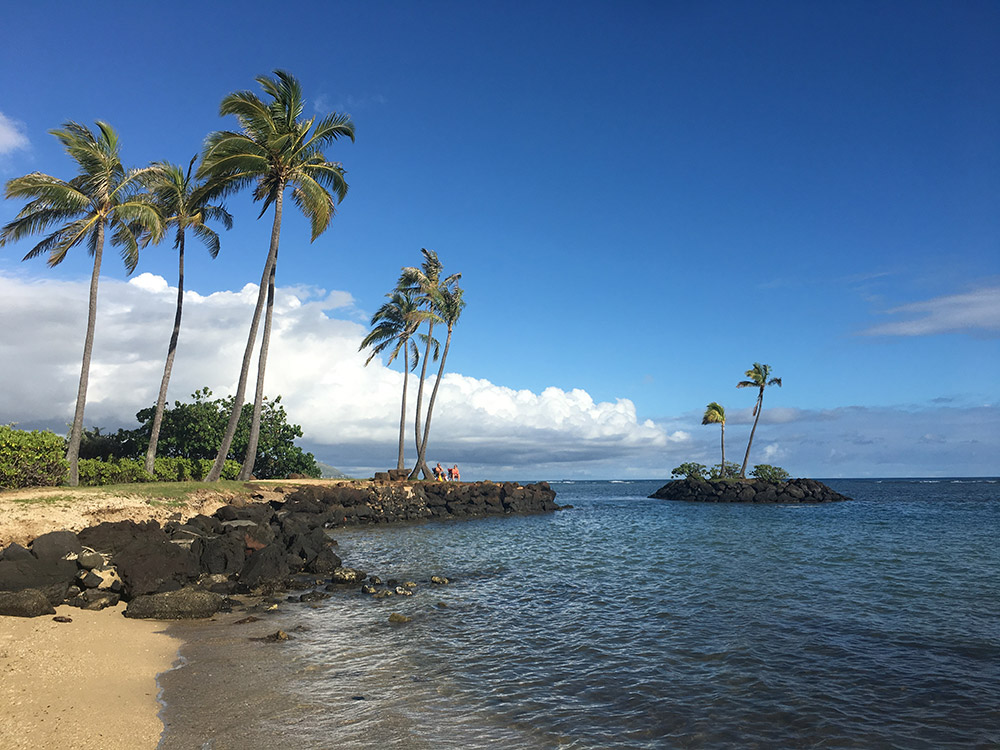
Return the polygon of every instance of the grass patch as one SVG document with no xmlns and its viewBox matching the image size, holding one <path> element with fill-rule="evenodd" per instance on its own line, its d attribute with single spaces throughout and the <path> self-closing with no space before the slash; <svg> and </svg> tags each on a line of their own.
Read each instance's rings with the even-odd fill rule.
<svg viewBox="0 0 1000 750">
<path fill-rule="evenodd" d="M 11 498 L 10 502 L 21 504 L 52 505 L 69 504 L 73 502 L 76 498 L 70 495 L 55 494 L 29 498 Z"/>
</svg>

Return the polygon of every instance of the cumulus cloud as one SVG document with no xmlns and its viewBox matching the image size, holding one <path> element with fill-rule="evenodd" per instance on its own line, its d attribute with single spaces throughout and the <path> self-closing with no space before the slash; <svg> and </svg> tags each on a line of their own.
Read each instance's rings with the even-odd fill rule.
<svg viewBox="0 0 1000 750">
<path fill-rule="evenodd" d="M 23 124 L 6 116 L 0 111 L 0 155 L 4 155 L 20 149 L 26 149 L 29 145 L 29 141 L 23 130 Z"/>
<path fill-rule="evenodd" d="M 701 410 L 653 420 L 641 418 L 629 398 L 597 402 L 583 388 L 524 390 L 449 372 L 440 386 L 432 424 L 432 461 L 461 464 L 464 477 L 530 479 L 667 477 L 671 469 L 685 461 L 718 463 L 719 429 L 701 425 Z M 292 422 L 303 425 L 303 446 L 320 458 L 356 476 L 395 464 L 402 374 L 376 359 L 366 368 L 358 346 L 365 333 L 364 317 L 349 293 L 304 286 L 278 288 L 266 388 L 269 396 L 281 395 Z M 962 405 L 962 399 L 919 406 L 853 406 L 823 410 L 769 405 L 766 397 L 749 462 L 778 464 L 798 476 L 914 476 L 995 474 L 1000 447 L 1000 408 L 995 404 Z M 0 421 L 65 432 L 73 411 L 85 325 L 87 282 L 0 274 Z M 174 311 L 176 288 L 157 275 L 142 274 L 127 282 L 103 279 L 85 424 L 110 429 L 135 426 L 134 412 L 155 402 Z M 206 384 L 220 397 L 234 391 L 258 288 L 252 285 L 204 294 L 186 292 L 185 317 L 168 398 L 182 400 Z M 726 432 L 728 460 L 741 462 L 753 419 L 750 408 L 730 411 Z M 412 376 L 406 459 L 413 461 L 412 411 L 417 389 Z"/>
<path fill-rule="evenodd" d="M 367 328 L 350 318 L 359 316 L 350 294 L 310 287 L 278 288 L 265 391 L 272 396 L 281 394 L 291 420 L 302 425 L 307 446 L 321 458 L 347 469 L 385 468 L 394 460 L 403 375 L 374 359 L 368 367 L 358 348 Z M 539 393 L 514 389 L 451 372 L 442 381 L 434 412 L 432 440 L 436 455 L 488 472 L 503 467 L 571 466 L 565 473 L 575 473 L 574 465 L 627 466 L 635 457 L 660 452 L 690 440 L 682 429 L 668 433 L 649 420 L 639 420 L 632 401 L 595 402 L 585 390 L 548 388 Z M 0 420 L 63 429 L 73 410 L 85 322 L 87 283 L 0 275 L 0 290 L 5 324 L 0 331 L 0 356 L 6 364 L 0 371 Z M 102 280 L 86 422 L 107 428 L 134 425 L 134 412 L 155 402 L 177 293 L 163 277 L 144 273 L 127 282 Z M 183 400 L 206 384 L 220 397 L 234 391 L 258 288 L 250 283 L 237 291 L 219 291 L 208 295 L 186 292 L 183 326 L 168 398 Z M 415 404 L 416 378 L 411 377 L 410 405 Z"/>
<path fill-rule="evenodd" d="M 879 324 L 862 332 L 867 335 L 920 336 L 947 333 L 964 333 L 991 338 L 1000 335 L 1000 286 L 992 286 L 960 294 L 943 296 L 899 306 L 888 310 L 887 314 L 906 318 Z"/>
</svg>

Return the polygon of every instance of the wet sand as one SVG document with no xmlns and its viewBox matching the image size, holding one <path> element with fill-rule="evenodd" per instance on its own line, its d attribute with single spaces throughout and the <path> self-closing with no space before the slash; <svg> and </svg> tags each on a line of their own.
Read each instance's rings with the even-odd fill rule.
<svg viewBox="0 0 1000 750">
<path fill-rule="evenodd" d="M 49 616 L 33 618 L 0 617 L 0 746 L 6 750 L 67 747 L 98 747 L 104 750 L 136 750 L 157 748 L 163 728 L 159 715 L 157 675 L 173 667 L 180 641 L 164 633 L 166 623 L 124 619 L 122 605 L 95 613 L 64 605 L 57 608 L 57 615 L 72 617 L 71 623 L 57 623 Z"/>
</svg>

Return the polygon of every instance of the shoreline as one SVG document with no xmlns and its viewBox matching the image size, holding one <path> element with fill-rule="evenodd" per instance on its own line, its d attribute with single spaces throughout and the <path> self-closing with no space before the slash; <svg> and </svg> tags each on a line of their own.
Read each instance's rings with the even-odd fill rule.
<svg viewBox="0 0 1000 750">
<path fill-rule="evenodd" d="M 97 612 L 62 605 L 56 608 L 57 616 L 70 617 L 73 622 L 61 623 L 50 617 L 0 617 L 0 746 L 8 750 L 48 747 L 81 747 L 98 746 L 105 750 L 135 750 L 158 747 L 163 731 L 160 676 L 174 668 L 183 641 L 166 631 L 166 622 L 127 619 L 122 616 L 124 604 Z"/>
</svg>

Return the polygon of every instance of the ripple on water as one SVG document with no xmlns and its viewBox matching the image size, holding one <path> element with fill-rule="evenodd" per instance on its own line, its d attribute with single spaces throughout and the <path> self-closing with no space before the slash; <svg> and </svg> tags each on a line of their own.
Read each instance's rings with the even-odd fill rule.
<svg viewBox="0 0 1000 750">
<path fill-rule="evenodd" d="M 996 484 L 840 482 L 830 484 L 856 499 L 853 503 L 795 508 L 664 503 L 645 498 L 659 483 L 580 483 L 558 485 L 559 499 L 576 509 L 552 515 L 337 531 L 344 561 L 383 576 L 422 581 L 441 573 L 455 582 L 442 588 L 423 584 L 412 599 L 373 600 L 351 592 L 293 614 L 310 628 L 287 649 L 269 722 L 299 747 L 478 748 L 563 748 L 874 747 L 951 748 L 1000 745 L 1000 562 L 994 548 L 1000 521 Z M 410 615 L 414 621 L 400 628 L 385 622 L 391 610 Z"/>
</svg>

